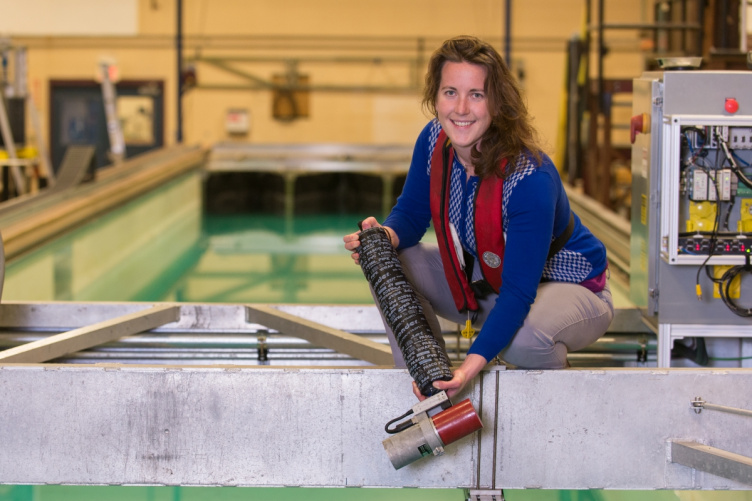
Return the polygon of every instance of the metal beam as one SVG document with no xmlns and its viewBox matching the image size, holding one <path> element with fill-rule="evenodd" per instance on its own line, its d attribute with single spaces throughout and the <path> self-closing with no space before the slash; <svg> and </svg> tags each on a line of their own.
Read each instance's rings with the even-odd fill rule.
<svg viewBox="0 0 752 501">
<path fill-rule="evenodd" d="M 395 471 L 383 449 L 384 424 L 415 404 L 406 370 L 363 367 L 353 369 L 220 366 L 188 367 L 105 365 L 20 365 L 0 365 L 0 483 L 268 486 L 467 488 L 477 490 L 508 488 L 583 489 L 709 489 L 750 490 L 752 486 L 678 464 L 667 457 L 670 441 L 683 436 L 749 456 L 752 452 L 745 416 L 721 413 L 696 414 L 688 403 L 697 393 L 747 408 L 752 401 L 752 370 L 684 369 L 654 370 L 644 369 L 531 371 L 486 369 L 459 399 L 471 398 L 484 424 L 484 429 L 447 447 L 444 456 L 427 458 Z"/>
<path fill-rule="evenodd" d="M 498 374 L 498 445 L 496 449 L 496 486 L 506 488 L 609 489 L 750 489 L 750 485 L 743 484 L 686 468 L 667 460 L 668 441 L 679 438 L 713 443 L 718 447 L 735 451 L 740 454 L 752 455 L 752 442 L 748 441 L 749 418 L 730 414 L 710 413 L 696 414 L 689 403 L 696 394 L 749 409 L 752 397 L 748 389 L 752 383 L 752 370 L 685 369 L 667 370 L 643 369 L 596 370 L 528 371 L 505 371 Z M 484 435 L 489 427 L 487 412 L 483 411 Z"/>
<path fill-rule="evenodd" d="M 204 58 L 196 59 L 226 71 L 227 72 L 243 78 L 256 84 L 260 88 L 272 90 L 278 87 L 278 86 L 271 82 L 255 75 L 249 73 L 245 71 L 234 68 L 221 58 L 210 58 L 202 57 Z"/>
<path fill-rule="evenodd" d="M 752 486 L 752 458 L 695 442 L 677 441 L 671 441 L 671 461 L 692 468 L 726 478 Z"/>
<path fill-rule="evenodd" d="M 336 329 L 263 305 L 248 305 L 248 320 L 261 324 L 271 329 L 279 331 L 288 335 L 304 339 L 315 345 L 328 347 L 338 352 L 345 353 L 359 359 L 378 365 L 393 366 L 393 356 L 389 347 L 341 330 Z"/>
<path fill-rule="evenodd" d="M 0 352 L 0 363 L 39 363 L 47 361 L 111 341 L 126 336 L 144 332 L 180 319 L 180 305 L 159 305 L 138 312 L 129 314 L 49 337 Z"/>
</svg>

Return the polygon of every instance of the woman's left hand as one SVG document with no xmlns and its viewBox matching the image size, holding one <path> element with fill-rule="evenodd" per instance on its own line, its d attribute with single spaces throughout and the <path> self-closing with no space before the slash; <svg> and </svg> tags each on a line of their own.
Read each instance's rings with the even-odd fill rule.
<svg viewBox="0 0 752 501">
<path fill-rule="evenodd" d="M 454 370 L 452 379 L 448 381 L 436 381 L 432 384 L 435 388 L 446 391 L 447 395 L 450 399 L 454 396 L 462 391 L 468 382 L 472 380 L 488 363 L 484 357 L 476 354 L 469 354 L 463 362 L 460 367 Z M 420 401 L 424 400 L 426 397 L 422 395 L 416 383 L 413 381 L 413 392 Z"/>
<path fill-rule="evenodd" d="M 446 391 L 448 397 L 451 398 L 462 390 L 470 379 L 463 369 L 460 367 L 454 371 L 452 379 L 448 381 L 436 381 L 432 384 L 435 388 Z"/>
</svg>

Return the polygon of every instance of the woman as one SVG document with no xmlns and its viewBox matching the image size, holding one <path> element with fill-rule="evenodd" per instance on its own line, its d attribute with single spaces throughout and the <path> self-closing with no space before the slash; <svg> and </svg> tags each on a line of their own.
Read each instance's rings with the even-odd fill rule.
<svg viewBox="0 0 752 501">
<path fill-rule="evenodd" d="M 472 322 L 480 330 L 461 366 L 455 369 L 451 381 L 438 381 L 433 384 L 453 397 L 498 354 L 508 363 L 522 368 L 551 369 L 568 367 L 566 352 L 582 349 L 604 334 L 613 316 L 613 305 L 606 278 L 607 263 L 605 248 L 571 211 L 560 177 L 550 159 L 541 151 L 516 82 L 494 47 L 473 37 L 458 37 L 447 41 L 431 56 L 422 105 L 435 117 L 419 134 L 402 194 L 384 224 L 407 275 L 416 290 L 434 335 L 441 340 L 441 332 L 436 315 L 458 323 Z M 344 237 L 345 246 L 359 263 L 357 232 Z M 438 244 L 418 243 L 432 221 L 436 231 Z M 397 366 L 405 366 L 399 348 L 387 326 Z M 380 224 L 371 216 L 362 223 L 364 229 Z"/>
</svg>

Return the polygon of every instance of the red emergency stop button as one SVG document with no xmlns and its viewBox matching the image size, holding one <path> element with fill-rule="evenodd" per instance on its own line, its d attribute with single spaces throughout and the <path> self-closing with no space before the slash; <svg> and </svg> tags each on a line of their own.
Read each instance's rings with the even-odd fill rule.
<svg viewBox="0 0 752 501">
<path fill-rule="evenodd" d="M 630 136 L 631 144 L 634 144 L 638 133 L 650 133 L 650 115 L 646 113 L 641 113 L 643 114 L 633 116 L 630 121 Z"/>
<path fill-rule="evenodd" d="M 739 104 L 737 100 L 734 98 L 726 98 L 725 103 L 725 109 L 728 113 L 732 113 L 732 114 L 737 112 L 739 108 Z"/>
</svg>

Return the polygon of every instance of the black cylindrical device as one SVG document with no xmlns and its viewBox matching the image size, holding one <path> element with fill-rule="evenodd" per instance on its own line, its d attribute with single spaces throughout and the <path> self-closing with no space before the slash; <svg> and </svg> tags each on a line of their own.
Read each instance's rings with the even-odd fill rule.
<svg viewBox="0 0 752 501">
<path fill-rule="evenodd" d="M 423 395 L 430 396 L 438 392 L 432 383 L 439 380 L 450 380 L 452 376 L 448 357 L 432 333 L 414 289 L 404 274 L 400 261 L 385 229 L 380 226 L 361 231 L 359 252 L 361 268 L 372 288 L 385 319 L 395 336 L 410 374 L 414 379 Z"/>
</svg>

